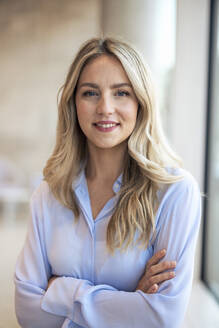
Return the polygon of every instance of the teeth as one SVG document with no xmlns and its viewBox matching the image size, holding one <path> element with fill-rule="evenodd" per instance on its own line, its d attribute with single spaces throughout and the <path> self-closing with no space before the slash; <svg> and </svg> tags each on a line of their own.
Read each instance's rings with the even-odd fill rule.
<svg viewBox="0 0 219 328">
<path fill-rule="evenodd" d="M 105 128 L 110 128 L 115 126 L 117 125 L 112 123 L 108 124 L 101 124 L 97 123 L 97 127 L 98 126 Z"/>
</svg>

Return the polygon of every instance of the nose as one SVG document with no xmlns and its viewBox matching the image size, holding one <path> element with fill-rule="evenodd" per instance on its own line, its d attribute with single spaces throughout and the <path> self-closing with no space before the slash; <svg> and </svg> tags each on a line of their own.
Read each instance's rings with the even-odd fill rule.
<svg viewBox="0 0 219 328">
<path fill-rule="evenodd" d="M 114 113 L 114 106 L 112 101 L 109 96 L 102 95 L 99 100 L 97 105 L 97 109 L 96 110 L 97 114 L 102 115 L 110 115 Z"/>
</svg>

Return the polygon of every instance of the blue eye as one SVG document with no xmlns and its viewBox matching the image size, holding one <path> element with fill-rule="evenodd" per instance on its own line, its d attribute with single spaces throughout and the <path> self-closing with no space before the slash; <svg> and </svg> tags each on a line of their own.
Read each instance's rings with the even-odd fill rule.
<svg viewBox="0 0 219 328">
<path fill-rule="evenodd" d="M 119 96 L 125 97 L 123 96 L 129 96 L 130 95 L 128 91 L 117 91 L 116 95 Z"/>
<path fill-rule="evenodd" d="M 96 91 L 90 90 L 88 90 L 84 92 L 83 95 L 83 96 L 88 97 L 98 96 L 98 93 Z"/>
</svg>

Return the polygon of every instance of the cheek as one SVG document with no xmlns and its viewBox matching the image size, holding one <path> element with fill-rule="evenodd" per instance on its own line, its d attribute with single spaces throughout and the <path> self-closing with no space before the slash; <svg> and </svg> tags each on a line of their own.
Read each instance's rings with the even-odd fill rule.
<svg viewBox="0 0 219 328">
<path fill-rule="evenodd" d="M 77 103 L 76 101 L 76 107 L 77 117 L 80 125 L 86 124 L 85 123 L 88 121 L 89 117 L 89 112 L 90 112 L 88 107 L 81 103 Z"/>
<path fill-rule="evenodd" d="M 132 105 L 129 109 L 129 107 L 126 107 L 126 110 L 124 114 L 126 118 L 126 119 L 129 123 L 131 126 L 135 126 L 137 118 L 138 107 L 133 107 Z"/>
</svg>

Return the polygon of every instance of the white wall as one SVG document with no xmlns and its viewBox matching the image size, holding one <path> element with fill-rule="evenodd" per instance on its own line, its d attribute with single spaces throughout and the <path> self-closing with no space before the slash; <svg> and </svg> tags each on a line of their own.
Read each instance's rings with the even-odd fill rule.
<svg viewBox="0 0 219 328">
<path fill-rule="evenodd" d="M 170 109 L 171 117 L 170 128 L 171 136 L 171 140 L 174 147 L 184 160 L 185 167 L 192 173 L 198 182 L 202 191 L 204 187 L 205 140 L 206 120 L 207 92 L 208 56 L 209 28 L 209 20 L 210 0 L 204 0 L 195 1 L 185 0 L 178 0 L 177 11 L 176 55 L 176 63 L 174 76 L 172 100 Z M 202 233 L 201 231 L 197 249 L 195 277 L 200 277 L 201 254 L 201 237 Z"/>
<path fill-rule="evenodd" d="M 171 136 L 172 142 L 176 150 L 182 155 L 185 165 L 197 179 L 202 189 L 203 188 L 205 147 L 205 129 L 206 121 L 207 89 L 208 57 L 209 27 L 209 12 L 210 0 L 204 0 L 192 1 L 188 0 L 178 0 L 177 11 L 176 53 L 176 62 L 174 78 L 174 88 L 172 96 L 171 113 Z"/>
</svg>

